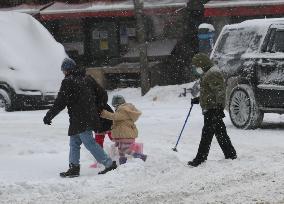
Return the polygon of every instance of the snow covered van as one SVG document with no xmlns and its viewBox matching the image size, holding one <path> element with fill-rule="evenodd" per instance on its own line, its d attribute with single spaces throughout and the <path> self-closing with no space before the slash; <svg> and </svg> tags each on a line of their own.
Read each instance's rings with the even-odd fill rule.
<svg viewBox="0 0 284 204">
<path fill-rule="evenodd" d="M 218 38 L 211 54 L 211 58 L 222 70 L 226 76 L 227 94 L 227 108 L 229 112 L 232 123 L 238 128 L 249 129 L 256 129 L 262 122 L 264 113 L 284 113 L 284 18 L 268 19 L 248 20 L 238 24 L 228 25 L 223 28 Z"/>
<path fill-rule="evenodd" d="M 61 64 L 66 55 L 65 51 L 62 45 L 56 41 L 48 31 L 38 21 L 28 14 L 13 12 L 0 12 L 0 98 L 0 108 L 4 107 L 6 111 L 11 111 L 25 108 L 26 107 L 39 107 L 46 106 L 53 103 L 58 91 L 63 75 L 60 70 Z"/>
</svg>

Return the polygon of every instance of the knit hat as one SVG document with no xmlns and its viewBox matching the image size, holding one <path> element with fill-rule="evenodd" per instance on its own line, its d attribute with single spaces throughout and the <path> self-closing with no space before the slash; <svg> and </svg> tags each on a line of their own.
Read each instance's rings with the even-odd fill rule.
<svg viewBox="0 0 284 204">
<path fill-rule="evenodd" d="M 194 56 L 192 59 L 192 64 L 193 66 L 203 68 L 201 69 L 205 72 L 209 70 L 214 64 L 213 63 L 207 55 L 203 53 L 199 53 L 195 55 Z"/>
<path fill-rule="evenodd" d="M 115 107 L 125 103 L 126 102 L 123 96 L 119 95 L 114 95 L 112 99 L 112 106 Z"/>
<path fill-rule="evenodd" d="M 62 63 L 61 68 L 62 71 L 70 71 L 75 69 L 76 68 L 76 64 L 75 61 L 70 58 L 65 58 Z"/>
</svg>

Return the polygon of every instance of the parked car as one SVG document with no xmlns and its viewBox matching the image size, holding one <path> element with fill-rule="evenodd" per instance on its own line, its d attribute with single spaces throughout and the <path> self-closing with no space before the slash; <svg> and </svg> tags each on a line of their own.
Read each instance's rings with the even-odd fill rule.
<svg viewBox="0 0 284 204">
<path fill-rule="evenodd" d="M 227 108 L 229 112 L 232 123 L 238 128 L 247 129 L 254 129 L 260 126 L 263 120 L 264 113 L 284 113 L 284 18 L 268 19 L 248 20 L 238 24 L 228 25 L 223 28 L 218 38 L 211 54 L 211 59 L 223 70 L 226 80 L 227 92 Z"/>
<path fill-rule="evenodd" d="M 35 19 L 31 16 L 27 14 L 14 12 L 0 12 L 0 98 L 0 107 L 5 108 L 6 111 L 20 110 L 29 107 L 33 108 L 47 106 L 53 103 L 56 97 L 63 75 L 60 70 L 61 63 L 66 56 L 65 50 L 61 44 L 55 41 L 51 34 Z"/>
</svg>

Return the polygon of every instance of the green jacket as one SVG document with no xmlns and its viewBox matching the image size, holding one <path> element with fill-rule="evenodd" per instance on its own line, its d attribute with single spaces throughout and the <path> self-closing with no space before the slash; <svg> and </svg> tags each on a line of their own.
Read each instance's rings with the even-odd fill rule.
<svg viewBox="0 0 284 204">
<path fill-rule="evenodd" d="M 203 110 L 214 109 L 218 108 L 221 106 L 224 110 L 225 104 L 225 98 L 226 98 L 224 78 L 222 73 L 218 67 L 217 66 L 213 66 L 208 71 L 207 70 L 201 78 L 200 87 L 200 105 Z"/>
</svg>

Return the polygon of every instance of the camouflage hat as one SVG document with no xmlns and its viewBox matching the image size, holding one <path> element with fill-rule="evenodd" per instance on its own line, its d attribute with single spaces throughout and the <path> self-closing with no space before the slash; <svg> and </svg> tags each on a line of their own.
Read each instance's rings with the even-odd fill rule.
<svg viewBox="0 0 284 204">
<path fill-rule="evenodd" d="M 192 59 L 192 64 L 193 66 L 203 68 L 201 69 L 205 72 L 209 70 L 214 64 L 213 63 L 207 55 L 203 53 L 199 53 L 195 55 L 194 56 Z"/>
<path fill-rule="evenodd" d="M 126 102 L 123 96 L 119 95 L 114 95 L 112 99 L 112 106 L 115 107 L 125 103 Z"/>
</svg>

